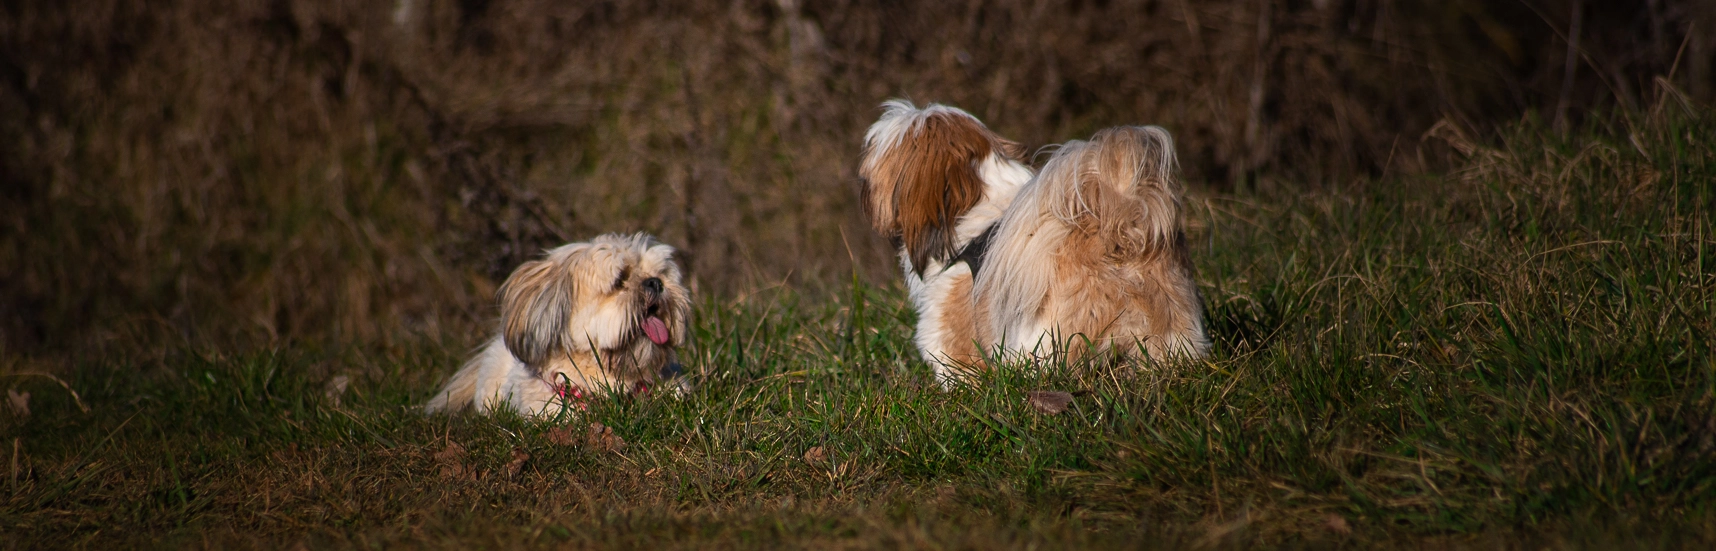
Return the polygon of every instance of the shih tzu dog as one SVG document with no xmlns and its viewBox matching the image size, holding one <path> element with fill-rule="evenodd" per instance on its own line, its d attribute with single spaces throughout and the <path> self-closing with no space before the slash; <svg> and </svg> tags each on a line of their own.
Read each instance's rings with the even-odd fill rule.
<svg viewBox="0 0 1716 551">
<path fill-rule="evenodd" d="M 585 400 L 615 392 L 643 393 L 663 384 L 685 391 L 675 350 L 686 343 L 690 318 L 690 299 L 673 258 L 674 249 L 642 233 L 631 235 L 610 234 L 548 250 L 541 259 L 524 263 L 510 275 L 498 292 L 501 311 L 499 334 L 484 345 L 427 404 L 425 412 L 458 411 L 468 407 L 485 414 L 505 405 L 524 415 L 548 417 L 566 407 L 587 408 Z"/>
<path fill-rule="evenodd" d="M 1057 353 L 1079 354 L 1092 349 L 1153 358 L 1202 357 L 1210 348 L 1181 225 L 1180 196 L 1171 137 L 1158 127 L 1122 127 L 1104 130 L 1087 142 L 1073 141 L 1058 147 L 1040 174 L 1033 175 L 1018 144 L 996 135 L 964 111 L 936 104 L 920 110 L 903 101 L 890 101 L 866 134 L 860 172 L 867 210 L 874 228 L 897 243 L 908 289 L 919 315 L 916 344 L 944 384 L 997 355 L 1042 358 Z"/>
<path fill-rule="evenodd" d="M 981 268 L 986 235 L 1032 177 L 1032 171 L 1022 160 L 1025 148 L 990 131 L 981 121 L 959 109 L 934 103 L 920 110 L 907 101 L 895 100 L 883 104 L 883 115 L 866 133 L 860 171 L 866 211 L 875 229 L 896 243 L 909 295 L 919 314 L 915 341 L 924 359 L 936 369 L 938 379 L 947 380 L 954 371 L 978 365 L 983 359 L 975 331 L 972 295 L 973 277 Z"/>
<path fill-rule="evenodd" d="M 1182 190 L 1174 174 L 1177 162 L 1170 133 L 1156 126 L 1120 126 L 1099 131 L 1088 141 L 1070 141 L 1058 147 L 1030 185 L 1019 193 L 996 227 L 973 295 L 977 310 L 987 315 L 977 321 L 980 342 L 1004 351 L 1038 357 L 1055 352 L 1076 356 L 1095 350 L 1158 360 L 1203 358 L 1212 346 L 1205 332 L 1202 305 L 1183 228 Z"/>
</svg>

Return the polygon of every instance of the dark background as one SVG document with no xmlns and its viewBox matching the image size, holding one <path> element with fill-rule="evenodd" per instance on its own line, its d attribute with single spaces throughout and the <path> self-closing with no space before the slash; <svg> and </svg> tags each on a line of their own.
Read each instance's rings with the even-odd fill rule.
<svg viewBox="0 0 1716 551">
<path fill-rule="evenodd" d="M 1704 103 L 1716 92 L 1716 4 L 1693 0 L 1633 2 L 1319 0 L 1315 1 L 909 2 L 602 2 L 394 0 L 390 2 L 90 1 L 5 1 L 0 14 L 0 352 L 28 355 L 203 343 L 380 340 L 472 330 L 491 316 L 493 287 L 518 263 L 546 247 L 608 231 L 648 231 L 681 248 L 698 292 L 717 298 L 779 282 L 815 289 L 857 276 L 875 283 L 897 278 L 889 245 L 868 229 L 857 206 L 854 168 L 862 132 L 890 97 L 955 104 L 1032 147 L 1078 138 L 1109 125 L 1153 122 L 1174 131 L 1194 194 L 1335 186 L 1436 172 L 1447 148 L 1424 134 L 1441 120 L 1475 135 L 1526 116 L 1569 130 L 1648 103 L 1666 90 Z"/>
</svg>

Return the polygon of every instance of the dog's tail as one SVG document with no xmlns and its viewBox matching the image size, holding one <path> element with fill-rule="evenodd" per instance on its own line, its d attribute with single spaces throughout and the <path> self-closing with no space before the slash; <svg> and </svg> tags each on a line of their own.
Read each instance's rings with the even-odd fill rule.
<svg viewBox="0 0 1716 551">
<path fill-rule="evenodd" d="M 1052 157 L 1039 179 L 1049 212 L 1078 232 L 1097 235 L 1121 248 L 1121 252 L 1145 254 L 1166 250 L 1179 235 L 1182 216 L 1182 189 L 1174 175 L 1177 166 L 1172 137 L 1166 130 L 1156 126 L 1124 126 L 1101 130 L 1087 142 L 1070 142 Z"/>
<path fill-rule="evenodd" d="M 478 389 L 479 377 L 483 364 L 480 360 L 484 357 L 481 354 L 469 361 L 457 371 L 438 393 L 431 398 L 423 407 L 423 413 L 428 414 L 445 412 L 455 413 L 472 406 Z"/>
</svg>

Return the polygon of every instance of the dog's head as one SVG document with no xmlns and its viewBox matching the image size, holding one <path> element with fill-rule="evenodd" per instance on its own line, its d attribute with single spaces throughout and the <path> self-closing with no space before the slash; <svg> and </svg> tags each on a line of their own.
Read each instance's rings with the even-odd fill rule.
<svg viewBox="0 0 1716 551">
<path fill-rule="evenodd" d="M 690 299 L 673 258 L 674 249 L 644 234 L 625 235 L 607 234 L 587 242 L 567 244 L 547 251 L 544 258 L 522 264 L 499 289 L 505 345 L 514 356 L 533 368 L 573 352 L 595 352 L 613 370 L 658 369 L 672 359 L 671 350 L 685 344 L 689 328 Z"/>
<path fill-rule="evenodd" d="M 960 217 L 984 199 L 986 191 L 985 177 L 986 165 L 1021 161 L 1025 148 L 990 131 L 981 121 L 959 109 L 934 103 L 920 110 L 902 99 L 883 103 L 884 114 L 866 133 L 860 171 L 866 211 L 874 228 L 905 249 L 914 269 L 920 273 L 933 260 L 946 261 L 958 254 L 955 227 Z"/>
</svg>

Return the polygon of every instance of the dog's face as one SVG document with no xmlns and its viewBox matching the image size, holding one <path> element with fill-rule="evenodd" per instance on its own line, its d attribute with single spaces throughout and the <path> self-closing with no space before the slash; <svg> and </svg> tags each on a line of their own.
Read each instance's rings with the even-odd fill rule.
<svg viewBox="0 0 1716 551">
<path fill-rule="evenodd" d="M 904 248 L 915 270 L 921 271 L 932 261 L 947 261 L 957 254 L 955 226 L 959 218 L 985 198 L 985 172 L 1023 157 L 1024 146 L 998 136 L 972 115 L 956 108 L 933 104 L 921 110 L 904 101 L 885 102 L 883 115 L 866 133 L 860 171 L 866 210 L 875 229 Z"/>
<path fill-rule="evenodd" d="M 548 251 L 543 259 L 528 262 L 518 268 L 500 288 L 504 342 L 515 357 L 534 368 L 573 353 L 596 353 L 610 371 L 657 370 L 672 358 L 672 349 L 684 345 L 689 328 L 690 306 L 689 294 L 682 283 L 679 269 L 672 259 L 674 249 L 643 234 L 624 236 L 609 233 L 584 243 L 571 243 Z"/>
</svg>

